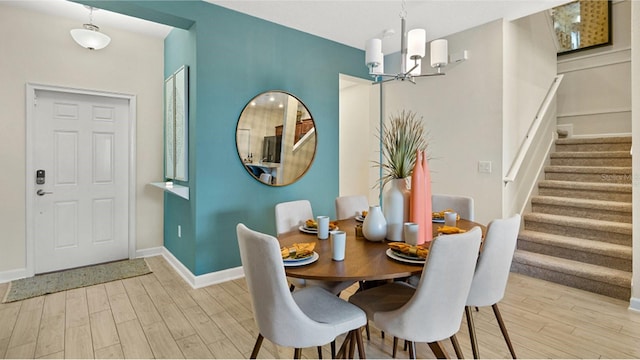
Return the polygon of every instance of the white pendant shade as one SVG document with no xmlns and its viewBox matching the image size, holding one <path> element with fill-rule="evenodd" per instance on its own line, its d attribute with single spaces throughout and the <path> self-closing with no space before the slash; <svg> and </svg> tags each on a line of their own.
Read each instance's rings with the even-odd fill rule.
<svg viewBox="0 0 640 360">
<path fill-rule="evenodd" d="M 373 65 L 374 67 L 381 62 L 383 57 L 382 50 L 382 43 L 381 39 L 374 38 L 369 40 L 368 40 L 365 46 L 366 56 L 365 54 L 366 61 L 366 65 L 369 66 Z"/>
<path fill-rule="evenodd" d="M 408 51 L 409 59 L 420 59 L 425 56 L 426 46 L 426 31 L 423 29 L 414 29 L 409 31 L 407 36 L 408 44 Z"/>
<path fill-rule="evenodd" d="M 448 44 L 447 40 L 443 39 L 439 39 L 431 42 L 430 46 L 431 58 L 431 66 L 435 68 L 443 67 L 448 64 Z"/>
<path fill-rule="evenodd" d="M 110 37 L 96 30 L 82 29 L 74 29 L 70 31 L 70 33 L 73 39 L 81 46 L 88 49 L 93 50 L 97 50 L 101 49 L 105 47 L 110 43 L 111 39 Z"/>
</svg>

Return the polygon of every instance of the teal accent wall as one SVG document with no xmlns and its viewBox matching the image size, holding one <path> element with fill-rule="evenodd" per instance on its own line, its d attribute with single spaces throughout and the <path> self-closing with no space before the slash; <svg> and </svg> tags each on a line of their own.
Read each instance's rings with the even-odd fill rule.
<svg viewBox="0 0 640 360">
<path fill-rule="evenodd" d="M 165 76 L 184 63 L 190 65 L 191 81 L 189 132 L 189 173 L 190 201 L 165 194 L 165 247 L 193 273 L 199 275 L 241 266 L 236 237 L 236 225 L 241 222 L 253 229 L 275 235 L 274 205 L 280 202 L 301 199 L 310 199 L 315 215 L 326 214 L 335 218 L 334 202 L 338 193 L 339 73 L 368 79 L 363 51 L 204 2 L 188 1 L 134 1 L 137 8 L 151 8 L 156 15 L 166 12 L 175 17 L 193 21 L 194 25 L 186 30 L 174 30 L 165 40 Z M 282 187 L 269 187 L 257 181 L 247 173 L 237 155 L 235 137 L 237 120 L 246 103 L 259 93 L 273 89 L 287 91 L 303 101 L 315 120 L 318 141 L 315 159 L 308 172 L 297 183 Z M 119 2 L 107 1 L 104 7 L 116 11 Z M 177 225 L 182 225 L 182 238 L 177 238 Z"/>
</svg>

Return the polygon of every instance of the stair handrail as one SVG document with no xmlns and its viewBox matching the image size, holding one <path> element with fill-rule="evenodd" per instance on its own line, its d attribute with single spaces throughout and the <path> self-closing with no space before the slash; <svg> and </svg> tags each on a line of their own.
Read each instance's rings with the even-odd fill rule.
<svg viewBox="0 0 640 360">
<path fill-rule="evenodd" d="M 533 140 L 552 102 L 555 98 L 558 88 L 564 76 L 563 74 L 557 74 L 554 78 L 531 124 L 518 150 L 517 155 L 514 159 L 506 175 L 503 179 L 505 184 L 515 181 L 518 173 L 523 163 L 525 158 L 528 153 Z"/>
</svg>

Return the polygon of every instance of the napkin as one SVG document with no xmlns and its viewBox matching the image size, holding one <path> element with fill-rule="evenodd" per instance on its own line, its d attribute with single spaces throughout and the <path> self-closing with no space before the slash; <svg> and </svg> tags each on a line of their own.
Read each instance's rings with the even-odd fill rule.
<svg viewBox="0 0 640 360">
<path fill-rule="evenodd" d="M 404 254 L 415 256 L 422 258 L 426 258 L 428 254 L 429 250 L 425 247 L 421 245 L 416 246 L 407 244 L 403 242 L 392 242 L 387 244 L 392 250 L 400 252 Z"/>
<path fill-rule="evenodd" d="M 467 231 L 454 226 L 448 226 L 444 225 L 446 226 L 441 226 L 437 229 L 439 233 L 446 234 L 454 234 L 463 233 Z"/>
<path fill-rule="evenodd" d="M 288 247 L 281 247 L 281 254 L 283 259 L 291 258 L 296 259 L 307 257 L 312 254 L 316 244 L 315 242 L 311 242 L 307 243 L 295 243 Z"/>
<path fill-rule="evenodd" d="M 445 210 L 438 212 L 432 212 L 432 219 L 444 219 L 444 213 L 447 212 L 454 212 L 454 210 L 452 209 L 445 209 Z M 460 220 L 460 216 L 461 215 L 457 214 L 457 220 Z"/>
<path fill-rule="evenodd" d="M 305 221 L 305 227 L 311 229 L 317 229 L 318 224 L 316 223 L 318 222 L 312 219 L 309 219 Z M 334 230 L 338 227 L 336 221 L 330 221 L 329 224 L 329 229 L 330 231 Z"/>
</svg>

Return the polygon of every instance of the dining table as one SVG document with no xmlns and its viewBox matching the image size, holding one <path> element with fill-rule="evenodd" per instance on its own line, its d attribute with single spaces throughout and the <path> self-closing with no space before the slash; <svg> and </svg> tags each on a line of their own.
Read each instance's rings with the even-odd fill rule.
<svg viewBox="0 0 640 360">
<path fill-rule="evenodd" d="M 295 243 L 302 243 L 315 242 L 314 255 L 311 259 L 305 261 L 285 263 L 285 271 L 287 276 L 297 278 L 330 281 L 347 281 L 352 280 L 357 282 L 379 280 L 389 280 L 402 278 L 420 274 L 424 267 L 424 261 L 411 260 L 393 255 L 388 245 L 389 241 L 370 241 L 361 236 L 356 236 L 356 226 L 362 223 L 354 218 L 333 221 L 337 228 L 346 232 L 345 260 L 337 261 L 332 260 L 332 251 L 330 239 L 318 239 L 317 233 L 313 233 L 301 225 L 299 229 L 281 234 L 277 237 L 281 247 L 288 247 Z M 464 219 L 458 219 L 456 225 L 460 229 L 467 231 L 477 226 L 481 227 L 483 240 L 486 232 L 486 227 L 479 223 Z M 438 358 L 450 358 L 441 341 L 427 344 Z M 440 235 L 438 228 L 444 224 L 433 222 L 433 239 Z M 342 353 L 345 347 L 349 341 L 345 341 L 340 351 Z M 432 242 L 426 242 L 428 247 Z"/>
<path fill-rule="evenodd" d="M 310 263 L 303 262 L 286 264 L 285 271 L 287 276 L 297 278 L 330 281 L 364 281 L 397 279 L 421 273 L 424 266 L 424 262 L 408 260 L 396 257 L 392 258 L 388 253 L 388 241 L 370 241 L 364 238 L 356 236 L 356 225 L 362 223 L 353 218 L 334 221 L 339 230 L 345 231 L 347 235 L 344 260 L 340 261 L 332 260 L 331 240 L 319 240 L 316 233 L 306 232 L 304 227 L 277 236 L 281 247 L 287 247 L 295 243 L 316 242 L 314 251 L 318 254 L 317 259 Z M 463 230 L 469 230 L 476 226 L 481 228 L 484 236 L 487 227 L 479 223 L 460 218 L 455 226 Z M 438 227 L 445 225 L 433 222 L 433 239 L 439 235 Z"/>
</svg>

